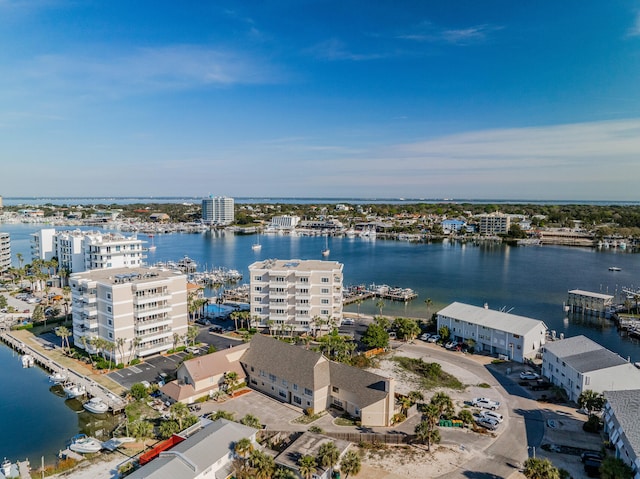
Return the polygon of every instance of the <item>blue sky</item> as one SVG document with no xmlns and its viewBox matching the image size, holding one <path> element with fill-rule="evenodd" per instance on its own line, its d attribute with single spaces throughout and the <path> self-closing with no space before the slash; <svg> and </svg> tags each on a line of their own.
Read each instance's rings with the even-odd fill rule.
<svg viewBox="0 0 640 479">
<path fill-rule="evenodd" d="M 569 200 L 637 200 L 640 175 L 640 1 L 384 1 L 122 1 L 0 0 L 0 195 L 11 196 L 267 196 L 555 199 Z"/>
</svg>

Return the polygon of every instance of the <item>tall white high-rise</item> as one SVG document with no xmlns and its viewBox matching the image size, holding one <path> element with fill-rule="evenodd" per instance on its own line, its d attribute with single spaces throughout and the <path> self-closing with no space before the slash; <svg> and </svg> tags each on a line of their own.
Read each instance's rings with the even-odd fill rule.
<svg viewBox="0 0 640 479">
<path fill-rule="evenodd" d="M 218 197 L 210 196 L 202 200 L 202 219 L 205 224 L 226 225 L 233 223 L 234 219 L 234 199 L 229 197 Z"/>
<path fill-rule="evenodd" d="M 10 236 L 8 233 L 4 233 L 0 232 L 0 272 L 3 272 L 7 270 L 11 267 L 11 247 Z"/>
</svg>

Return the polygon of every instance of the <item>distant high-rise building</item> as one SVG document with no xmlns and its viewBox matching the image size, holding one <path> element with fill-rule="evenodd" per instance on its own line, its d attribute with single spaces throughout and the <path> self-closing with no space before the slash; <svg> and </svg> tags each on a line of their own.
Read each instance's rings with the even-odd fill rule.
<svg viewBox="0 0 640 479">
<path fill-rule="evenodd" d="M 233 223 L 234 219 L 234 199 L 229 197 L 216 197 L 210 196 L 202 200 L 202 219 L 205 224 L 226 225 Z"/>
<path fill-rule="evenodd" d="M 488 235 L 508 234 L 510 227 L 510 216 L 502 213 L 496 213 L 478 215 L 479 229 L 480 234 Z"/>
<path fill-rule="evenodd" d="M 11 267 L 11 254 L 10 235 L 7 233 L 0 233 L 0 272 L 3 272 L 7 270 Z"/>
</svg>

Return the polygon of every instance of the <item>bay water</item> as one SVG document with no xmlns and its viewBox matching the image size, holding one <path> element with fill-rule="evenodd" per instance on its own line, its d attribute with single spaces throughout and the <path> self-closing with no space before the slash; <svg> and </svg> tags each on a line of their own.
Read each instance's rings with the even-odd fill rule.
<svg viewBox="0 0 640 479">
<path fill-rule="evenodd" d="M 583 334 L 633 362 L 640 361 L 640 342 L 620 336 L 611 321 L 579 315 L 568 317 L 563 308 L 568 290 L 579 289 L 621 296 L 622 289 L 639 287 L 640 255 L 627 250 L 545 246 L 516 247 L 492 243 L 460 243 L 456 242 L 414 243 L 379 239 L 371 240 L 360 238 L 329 238 L 330 257 L 323 258 L 321 252 L 325 245 L 324 237 L 261 235 L 261 251 L 253 251 L 251 246 L 256 240 L 255 236 L 215 231 L 206 233 L 156 235 L 153 240 L 157 250 L 147 253 L 147 264 L 163 261 L 177 261 L 186 255 L 198 262 L 200 270 L 222 267 L 239 270 L 244 276 L 243 282 L 248 282 L 248 266 L 255 261 L 273 258 L 282 259 L 327 259 L 344 263 L 344 285 L 379 284 L 411 288 L 418 293 L 418 298 L 407 303 L 385 302 L 384 315 L 424 318 L 454 301 L 497 309 L 544 321 L 550 330 L 567 337 Z M 0 230 L 11 233 L 13 259 L 17 266 L 16 253 L 24 255 L 24 263 L 30 262 L 30 235 L 42 226 L 0 224 Z M 49 393 L 47 385 L 34 381 L 34 387 L 41 387 L 45 397 L 39 410 L 17 403 L 20 413 L 15 411 L 5 418 L 6 402 L 17 401 L 6 396 L 0 398 L 0 420 L 5 423 L 18 417 L 41 415 L 43 410 L 58 399 Z M 15 458 L 13 441 L 5 436 L 0 442 L 0 454 Z M 367 300 L 359 309 L 364 314 L 377 314 L 376 300 Z M 6 380 L 6 384 L 27 379 L 21 369 Z M 611 265 L 622 269 L 617 272 L 608 271 Z M 350 305 L 345 310 L 356 311 L 358 306 Z M 140 239 L 151 241 L 147 236 L 139 234 Z M 0 350 L 10 355 L 11 351 L 4 347 Z M 69 437 L 67 430 L 58 439 Z M 428 298 L 433 302 L 429 307 L 424 301 Z"/>
</svg>

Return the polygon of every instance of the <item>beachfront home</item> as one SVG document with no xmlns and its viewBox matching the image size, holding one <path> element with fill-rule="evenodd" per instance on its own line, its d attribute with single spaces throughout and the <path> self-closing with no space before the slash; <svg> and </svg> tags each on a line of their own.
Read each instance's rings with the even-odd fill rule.
<svg viewBox="0 0 640 479">
<path fill-rule="evenodd" d="M 582 392 L 586 390 L 597 392 L 640 389 L 640 371 L 627 361 L 618 355 L 586 337 L 581 335 L 547 343 L 544 347 L 542 370 L 542 375 L 555 385 L 562 387 L 566 391 L 569 401 L 576 401 Z"/>
<path fill-rule="evenodd" d="M 254 447 L 259 447 L 256 441 L 257 429 L 224 419 L 219 419 L 206 425 L 198 431 L 170 449 L 159 453 L 157 457 L 126 477 L 133 479 L 163 479 L 167 478 L 180 479 L 227 479 L 233 476 L 233 461 L 238 457 L 234 450 L 236 443 L 245 438 L 250 440 Z"/>
<path fill-rule="evenodd" d="M 523 362 L 527 359 L 533 359 L 539 354 L 541 346 L 545 344 L 547 327 L 543 321 L 503 312 L 488 309 L 488 306 L 480 307 L 462 303 L 454 302 L 437 313 L 437 329 L 446 326 L 449 330 L 451 339 L 462 342 L 472 340 L 476 351 L 482 351 L 493 355 L 502 356 L 518 362 Z"/>
<path fill-rule="evenodd" d="M 277 331 L 281 334 L 312 333 L 330 330 L 332 320 L 338 325 L 342 319 L 342 308 L 343 264 L 333 261 L 309 260 L 274 260 L 257 261 L 249 266 L 250 278 L 250 298 L 251 316 L 257 322 L 256 326 Z"/>
<path fill-rule="evenodd" d="M 70 283 L 72 298 L 73 344 L 94 354 L 98 349 L 90 342 L 92 338 L 101 338 L 117 346 L 111 351 L 105 352 L 117 363 L 125 363 L 136 357 L 143 357 L 164 352 L 174 347 L 174 333 L 179 337 L 187 333 L 187 286 L 186 275 L 169 270 L 139 267 L 131 268 L 99 269 L 70 275 Z"/>
<path fill-rule="evenodd" d="M 237 374 L 237 383 L 239 384 L 245 381 L 245 374 L 239 360 L 249 347 L 249 342 L 237 346 L 194 358 L 183 362 L 177 370 L 177 379 L 166 384 L 161 389 L 162 394 L 174 401 L 190 404 L 198 399 L 206 396 L 210 397 L 217 391 L 225 388 L 225 373 L 233 372 Z"/>
<path fill-rule="evenodd" d="M 251 339 L 249 348 L 240 359 L 246 375 L 248 386 L 283 402 L 314 412 L 323 411 L 332 406 L 360 418 L 363 426 L 390 426 L 395 409 L 395 380 L 329 360 L 320 353 L 287 343 L 271 337 L 258 334 Z"/>
<path fill-rule="evenodd" d="M 640 410 L 640 389 L 620 391 L 605 391 L 604 396 L 606 400 L 603 416 L 604 430 L 615 449 L 615 456 L 623 461 L 635 471 L 635 479 L 640 479 L 640 418 L 638 414 Z"/>
</svg>

